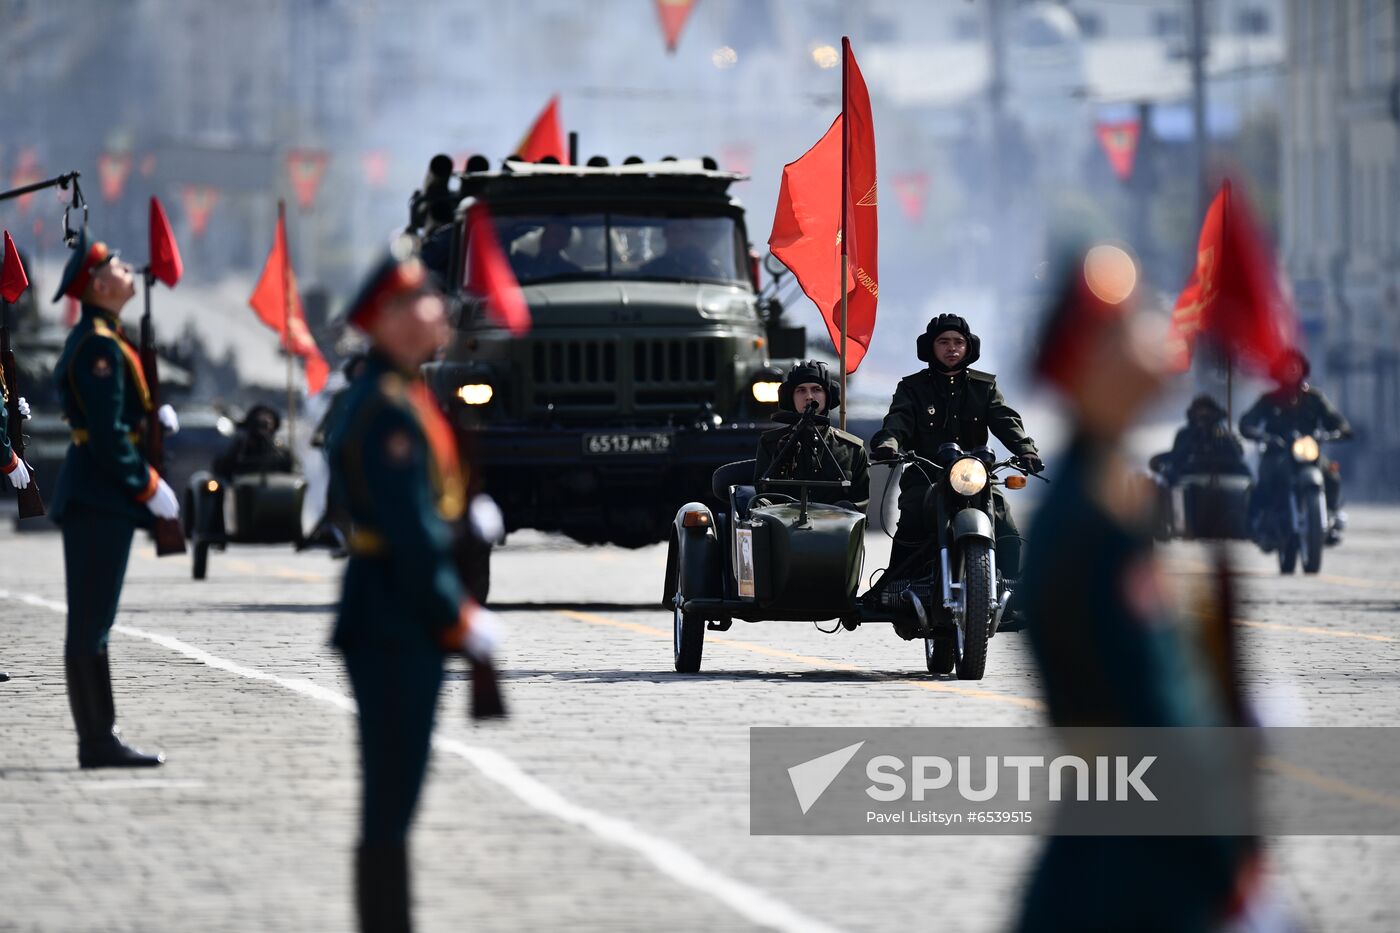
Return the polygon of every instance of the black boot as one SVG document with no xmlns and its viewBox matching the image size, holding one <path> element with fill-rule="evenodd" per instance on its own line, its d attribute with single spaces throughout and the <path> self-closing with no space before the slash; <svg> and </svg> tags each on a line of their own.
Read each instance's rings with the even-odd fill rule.
<svg viewBox="0 0 1400 933">
<path fill-rule="evenodd" d="M 124 767 L 152 767 L 162 764 L 164 759 L 162 754 L 149 755 L 125 745 L 120 739 L 120 731 L 116 725 L 108 656 L 105 652 L 97 655 L 65 659 L 70 706 L 79 737 L 79 763 L 81 768 Z"/>
<path fill-rule="evenodd" d="M 7 682 L 10 678 L 7 672 L 0 671 L 0 683 Z"/>
<path fill-rule="evenodd" d="M 411 933 L 407 852 L 405 845 L 379 845 L 363 844 L 357 849 L 356 870 L 356 897 L 361 933 Z"/>
</svg>

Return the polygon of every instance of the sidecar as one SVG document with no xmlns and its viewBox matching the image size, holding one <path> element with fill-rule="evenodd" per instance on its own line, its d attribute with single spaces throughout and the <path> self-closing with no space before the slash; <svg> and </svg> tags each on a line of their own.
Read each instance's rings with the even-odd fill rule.
<svg viewBox="0 0 1400 933">
<path fill-rule="evenodd" d="M 199 471 L 191 476 L 186 490 L 182 513 L 193 557 L 192 576 L 199 581 L 206 578 L 209 549 L 225 550 L 229 543 L 251 544 L 302 543 L 301 513 L 306 484 L 305 478 L 297 472 L 253 472 L 237 474 L 231 478 L 220 477 L 209 471 Z"/>
<path fill-rule="evenodd" d="M 1157 504 L 1157 536 L 1159 540 L 1181 539 L 1188 540 L 1246 540 L 1250 538 L 1248 506 L 1252 485 L 1249 475 L 1228 473 L 1188 473 L 1172 480 L 1158 470 L 1152 470 L 1151 479 L 1156 488 Z"/>
</svg>

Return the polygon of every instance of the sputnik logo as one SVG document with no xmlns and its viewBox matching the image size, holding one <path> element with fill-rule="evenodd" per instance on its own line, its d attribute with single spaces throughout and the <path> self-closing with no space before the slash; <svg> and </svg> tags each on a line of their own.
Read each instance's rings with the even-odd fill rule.
<svg viewBox="0 0 1400 933">
<path fill-rule="evenodd" d="M 796 765 L 787 770 L 803 815 L 805 815 L 835 780 L 850 761 L 866 742 L 862 741 Z"/>
</svg>

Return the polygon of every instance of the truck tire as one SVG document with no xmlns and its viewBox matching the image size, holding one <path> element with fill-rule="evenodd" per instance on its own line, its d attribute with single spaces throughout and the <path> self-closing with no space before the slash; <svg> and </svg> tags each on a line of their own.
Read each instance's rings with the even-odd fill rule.
<svg viewBox="0 0 1400 933">
<path fill-rule="evenodd" d="M 927 671 L 931 674 L 948 674 L 954 669 L 956 658 L 956 636 L 950 637 L 925 638 Z"/>
<path fill-rule="evenodd" d="M 965 610 L 963 615 L 962 640 L 955 664 L 958 680 L 980 680 L 984 676 L 990 627 L 994 610 L 994 585 L 988 544 L 980 540 L 967 540 L 963 545 L 962 585 Z"/>
<path fill-rule="evenodd" d="M 199 542 L 194 545 L 192 556 L 192 578 L 196 580 L 202 580 L 206 579 L 209 547 L 208 542 Z"/>
<path fill-rule="evenodd" d="M 1303 571 L 1308 574 L 1315 574 L 1320 571 L 1326 534 L 1327 513 L 1324 493 L 1320 489 L 1310 500 L 1307 507 L 1303 548 Z"/>
</svg>

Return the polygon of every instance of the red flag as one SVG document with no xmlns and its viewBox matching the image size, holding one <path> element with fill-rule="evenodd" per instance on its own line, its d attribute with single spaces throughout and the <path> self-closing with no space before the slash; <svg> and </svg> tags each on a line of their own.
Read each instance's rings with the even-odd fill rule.
<svg viewBox="0 0 1400 933">
<path fill-rule="evenodd" d="M 211 213 L 218 199 L 218 190 L 209 186 L 186 185 L 180 191 L 183 208 L 190 222 L 192 231 L 196 237 L 202 237 L 206 231 Z"/>
<path fill-rule="evenodd" d="M 559 98 L 555 94 L 541 112 L 514 151 L 524 162 L 536 162 L 547 156 L 554 156 L 560 164 L 566 165 L 570 164 L 559 115 Z"/>
<path fill-rule="evenodd" d="M 847 372 L 855 372 L 869 346 L 875 324 L 878 295 L 878 235 L 876 158 L 872 111 L 866 86 L 857 64 L 848 38 L 843 37 L 844 66 L 843 73 L 843 100 L 845 161 L 843 226 L 844 246 L 848 258 L 846 356 Z M 839 354 L 840 311 L 839 305 L 827 323 Z"/>
<path fill-rule="evenodd" d="M 263 322 L 281 335 L 283 348 L 304 360 L 309 393 L 315 394 L 323 388 L 329 373 L 328 366 L 317 348 L 306 324 L 287 245 L 284 203 L 279 201 L 279 212 L 273 245 L 256 288 L 249 300 L 249 305 Z"/>
<path fill-rule="evenodd" d="M 840 177 L 842 161 L 842 117 L 838 115 L 822 138 L 799 158 L 785 166 L 772 230 L 768 242 L 771 250 L 793 273 L 804 292 L 818 308 L 826 321 L 831 322 L 833 309 L 839 317 L 840 287 Z"/>
<path fill-rule="evenodd" d="M 680 36 L 695 4 L 695 0 L 656 0 L 656 7 L 664 37 L 667 52 L 672 54 L 676 51 Z"/>
<path fill-rule="evenodd" d="M 1096 127 L 1098 138 L 1112 168 L 1119 179 L 1126 182 L 1132 175 L 1141 129 L 1140 121 L 1134 119 L 1122 121 L 1098 123 Z"/>
<path fill-rule="evenodd" d="M 97 163 L 103 197 L 108 202 L 116 201 L 121 197 L 132 165 L 132 155 L 128 152 L 113 153 L 104 151 L 98 157 Z"/>
<path fill-rule="evenodd" d="M 150 200 L 149 221 L 149 261 L 151 273 L 155 278 L 173 289 L 183 275 L 182 259 L 167 216 L 157 197 L 152 196 Z"/>
<path fill-rule="evenodd" d="M 299 206 L 304 210 L 309 209 L 314 201 L 328 164 L 329 158 L 328 154 L 321 150 L 297 149 L 287 152 L 287 164 L 290 181 Z"/>
<path fill-rule="evenodd" d="M 901 207 L 908 218 L 916 223 L 921 221 L 929 188 L 929 175 L 925 172 L 908 172 L 893 176 L 893 183 L 895 192 Z"/>
<path fill-rule="evenodd" d="M 12 303 L 16 301 L 29 285 L 26 273 L 12 238 L 7 229 L 3 234 L 3 260 L 0 260 L 0 298 Z"/>
<path fill-rule="evenodd" d="M 373 150 L 362 153 L 361 164 L 367 184 L 374 188 L 380 188 L 384 186 L 387 178 L 389 162 L 389 153 L 383 150 Z"/>
<path fill-rule="evenodd" d="M 1178 371 L 1188 369 L 1199 334 L 1207 334 L 1235 361 L 1265 376 L 1297 345 L 1297 327 L 1294 315 L 1278 284 L 1274 260 L 1252 217 L 1246 198 L 1236 194 L 1227 179 L 1209 207 L 1201 229 L 1194 272 L 1178 298 L 1172 315 L 1168 349 Z"/>
<path fill-rule="evenodd" d="M 489 312 L 496 321 L 516 336 L 529 332 L 532 323 L 530 312 L 514 274 L 500 245 L 488 211 L 484 203 L 478 201 L 468 210 L 465 273 L 465 286 L 468 291 L 483 298 Z"/>
</svg>

